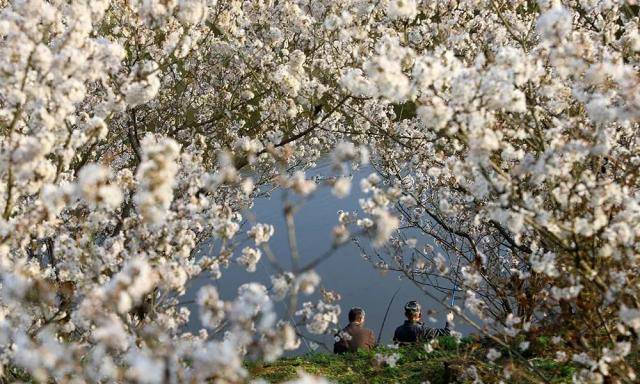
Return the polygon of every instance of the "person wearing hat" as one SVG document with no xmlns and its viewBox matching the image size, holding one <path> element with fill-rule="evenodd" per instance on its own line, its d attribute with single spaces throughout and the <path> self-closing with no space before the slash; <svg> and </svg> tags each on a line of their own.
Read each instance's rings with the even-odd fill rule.
<svg viewBox="0 0 640 384">
<path fill-rule="evenodd" d="M 359 349 L 363 349 L 368 350 L 374 347 L 375 343 L 375 338 L 372 330 L 363 327 L 365 319 L 365 313 L 363 309 L 358 307 L 355 307 L 350 310 L 348 315 L 349 319 L 349 324 L 335 335 L 334 353 L 338 353 L 355 352 Z"/>
<path fill-rule="evenodd" d="M 406 344 L 420 342 L 425 342 L 437 337 L 450 334 L 448 321 L 443 329 L 425 327 L 422 321 L 422 316 L 420 304 L 416 301 L 410 301 L 404 306 L 405 316 L 407 318 L 402 325 L 396 328 L 393 339 L 396 344 Z"/>
</svg>

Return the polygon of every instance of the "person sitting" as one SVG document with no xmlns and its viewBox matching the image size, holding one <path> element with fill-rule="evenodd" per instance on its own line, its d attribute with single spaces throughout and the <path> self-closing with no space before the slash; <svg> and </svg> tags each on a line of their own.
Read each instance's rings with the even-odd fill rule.
<svg viewBox="0 0 640 384">
<path fill-rule="evenodd" d="M 363 309 L 355 307 L 350 310 L 348 315 L 350 323 L 335 335 L 334 353 L 356 352 L 359 348 L 369 350 L 374 347 L 375 343 L 374 335 L 372 330 L 363 327 L 365 319 L 365 313 Z"/>
<path fill-rule="evenodd" d="M 402 345 L 419 342 L 425 342 L 441 336 L 450 334 L 449 323 L 447 322 L 444 328 L 439 329 L 426 327 L 422 322 L 422 317 L 421 308 L 418 302 L 414 301 L 410 301 L 404 307 L 406 319 L 402 325 L 396 328 L 393 339 L 394 343 Z"/>
</svg>

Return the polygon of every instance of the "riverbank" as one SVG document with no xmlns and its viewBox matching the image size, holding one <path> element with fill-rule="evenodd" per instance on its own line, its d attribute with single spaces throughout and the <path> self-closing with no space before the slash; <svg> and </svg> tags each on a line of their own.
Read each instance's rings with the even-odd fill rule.
<svg viewBox="0 0 640 384">
<path fill-rule="evenodd" d="M 272 383 L 278 383 L 296 378 L 301 371 L 318 376 L 323 376 L 335 383 L 369 383 L 373 384 L 392 383 L 418 384 L 427 382 L 431 384 L 458 383 L 472 382 L 468 369 L 472 365 L 487 378 L 486 374 L 497 373 L 503 370 L 508 361 L 501 359 L 490 362 L 486 357 L 489 348 L 478 340 L 467 338 L 458 345 L 452 337 L 441 337 L 433 351 L 427 352 L 423 346 L 399 348 L 379 347 L 372 351 L 361 351 L 356 354 L 335 355 L 320 353 L 315 353 L 289 358 L 284 358 L 271 363 L 252 362 L 247 364 L 251 377 L 255 379 L 260 378 Z M 526 354 L 527 360 L 552 383 L 570 383 L 575 367 L 570 364 L 560 364 L 549 358 L 543 357 L 542 349 L 547 342 L 545 338 L 534 343 L 531 353 Z M 535 382 L 535 378 L 514 372 L 513 383 Z M 384 362 L 385 358 L 393 364 Z M 388 355 L 395 358 L 388 359 Z"/>
</svg>

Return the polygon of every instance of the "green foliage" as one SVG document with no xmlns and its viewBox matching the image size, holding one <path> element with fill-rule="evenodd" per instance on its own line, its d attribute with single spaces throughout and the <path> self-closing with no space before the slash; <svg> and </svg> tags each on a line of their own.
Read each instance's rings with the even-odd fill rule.
<svg viewBox="0 0 640 384">
<path fill-rule="evenodd" d="M 408 101 L 401 104 L 392 104 L 393 110 L 397 121 L 400 121 L 413 118 L 416 116 L 417 105 L 413 101 Z"/>
<path fill-rule="evenodd" d="M 452 353 L 444 351 L 439 351 L 427 354 L 422 347 L 405 348 L 394 350 L 384 347 L 380 347 L 373 351 L 360 351 L 356 354 L 334 355 L 317 353 L 280 360 L 270 364 L 253 362 L 247 365 L 253 377 L 260 377 L 274 383 L 296 378 L 298 370 L 303 370 L 307 373 L 326 377 L 330 380 L 341 383 L 421 383 L 428 380 L 432 383 L 444 383 L 443 379 L 445 370 L 444 363 L 452 357 Z M 375 356 L 378 352 L 385 355 L 399 353 L 401 357 L 396 366 L 392 367 L 377 363 Z"/>
<path fill-rule="evenodd" d="M 551 381 L 555 383 L 559 383 L 570 382 L 570 380 L 566 380 L 567 378 L 571 378 L 576 369 L 573 365 L 565 364 L 561 364 L 551 359 L 545 358 L 540 358 L 538 359 L 532 359 L 532 364 L 537 368 L 544 372 L 548 375 L 558 379 Z"/>
<path fill-rule="evenodd" d="M 3 374 L 0 378 L 0 384 L 19 383 L 26 383 L 24 384 L 36 383 L 36 381 L 31 378 L 25 371 L 15 366 L 9 364 L 5 366 L 3 370 Z"/>
<path fill-rule="evenodd" d="M 464 372 L 471 364 L 475 364 L 479 371 L 498 374 L 508 362 L 508 353 L 503 354 L 504 358 L 492 363 L 486 361 L 487 348 L 482 346 L 476 339 L 464 338 L 459 343 L 452 337 L 446 336 L 438 339 L 433 351 L 428 354 L 422 345 L 411 346 L 395 349 L 381 346 L 372 351 L 360 351 L 354 354 L 337 355 L 317 353 L 282 359 L 272 363 L 248 362 L 247 366 L 252 378 L 262 378 L 272 383 L 278 383 L 296 378 L 299 371 L 318 376 L 323 376 L 335 383 L 365 383 L 369 384 L 386 383 L 400 383 L 415 384 L 427 381 L 433 384 L 456 383 L 467 383 Z M 557 363 L 551 358 L 536 357 L 530 359 L 531 363 L 553 383 L 570 383 L 575 368 L 571 365 Z M 394 368 L 377 362 L 376 354 L 389 355 L 397 352 L 401 356 Z M 516 375 L 518 382 L 528 383 L 527 376 Z"/>
</svg>

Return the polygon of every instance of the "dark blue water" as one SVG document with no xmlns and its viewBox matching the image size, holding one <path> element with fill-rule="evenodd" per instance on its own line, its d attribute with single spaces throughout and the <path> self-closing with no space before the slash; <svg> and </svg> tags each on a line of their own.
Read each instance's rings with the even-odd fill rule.
<svg viewBox="0 0 640 384">
<path fill-rule="evenodd" d="M 392 272 L 381 274 L 370 262 L 363 259 L 361 252 L 355 244 L 348 242 L 336 251 L 331 258 L 319 265 L 315 270 L 322 278 L 321 286 L 339 293 L 342 298 L 339 303 L 342 308 L 340 327 L 346 325 L 348 309 L 356 305 L 366 310 L 366 326 L 372 329 L 377 336 L 389 302 L 396 291 L 400 288 L 391 307 L 381 338 L 381 343 L 391 343 L 394 329 L 404 321 L 403 306 L 408 300 L 418 300 L 424 308 L 436 310 L 436 323 L 426 322 L 432 327 L 444 327 L 446 311 L 440 304 L 428 298 L 411 282 Z M 338 222 L 338 211 L 359 211 L 358 199 L 365 196 L 359 189 L 359 180 L 372 172 L 371 168 L 365 167 L 354 172 L 351 194 L 347 198 L 339 199 L 334 197 L 329 186 L 320 186 L 296 214 L 295 221 L 301 265 L 305 265 L 331 248 L 332 242 L 331 230 Z M 282 193 L 277 189 L 270 197 L 257 199 L 251 211 L 257 222 L 270 224 L 277 228 L 269 243 L 274 253 L 287 269 L 291 264 L 289 246 L 284 217 Z M 221 279 L 216 282 L 205 277 L 197 279 L 181 300 L 188 302 L 194 299 L 199 287 L 206 284 L 216 285 L 223 299 L 229 300 L 235 297 L 238 285 L 251 281 L 259 282 L 268 287 L 270 283 L 269 276 L 275 272 L 264 254 L 255 273 L 248 273 L 240 266 L 233 263 L 224 271 Z M 324 160 L 307 172 L 307 176 L 330 176 L 334 174 L 329 160 Z M 196 332 L 200 327 L 196 304 L 187 304 L 192 311 L 189 329 Z M 299 296 L 299 303 L 306 301 L 316 302 L 320 296 L 317 291 L 312 296 Z M 334 340 L 329 336 L 309 335 L 315 339 L 319 339 L 331 347 Z M 456 330 L 468 334 L 471 328 L 456 320 Z M 286 303 L 280 302 L 275 305 L 281 314 L 286 314 Z M 303 343 L 297 353 L 304 353 L 309 350 L 308 344 Z M 445 294 L 433 292 L 440 298 L 449 301 Z M 249 240 L 237 249 L 253 244 Z M 248 223 L 241 231 L 245 232 L 251 227 Z"/>
</svg>

